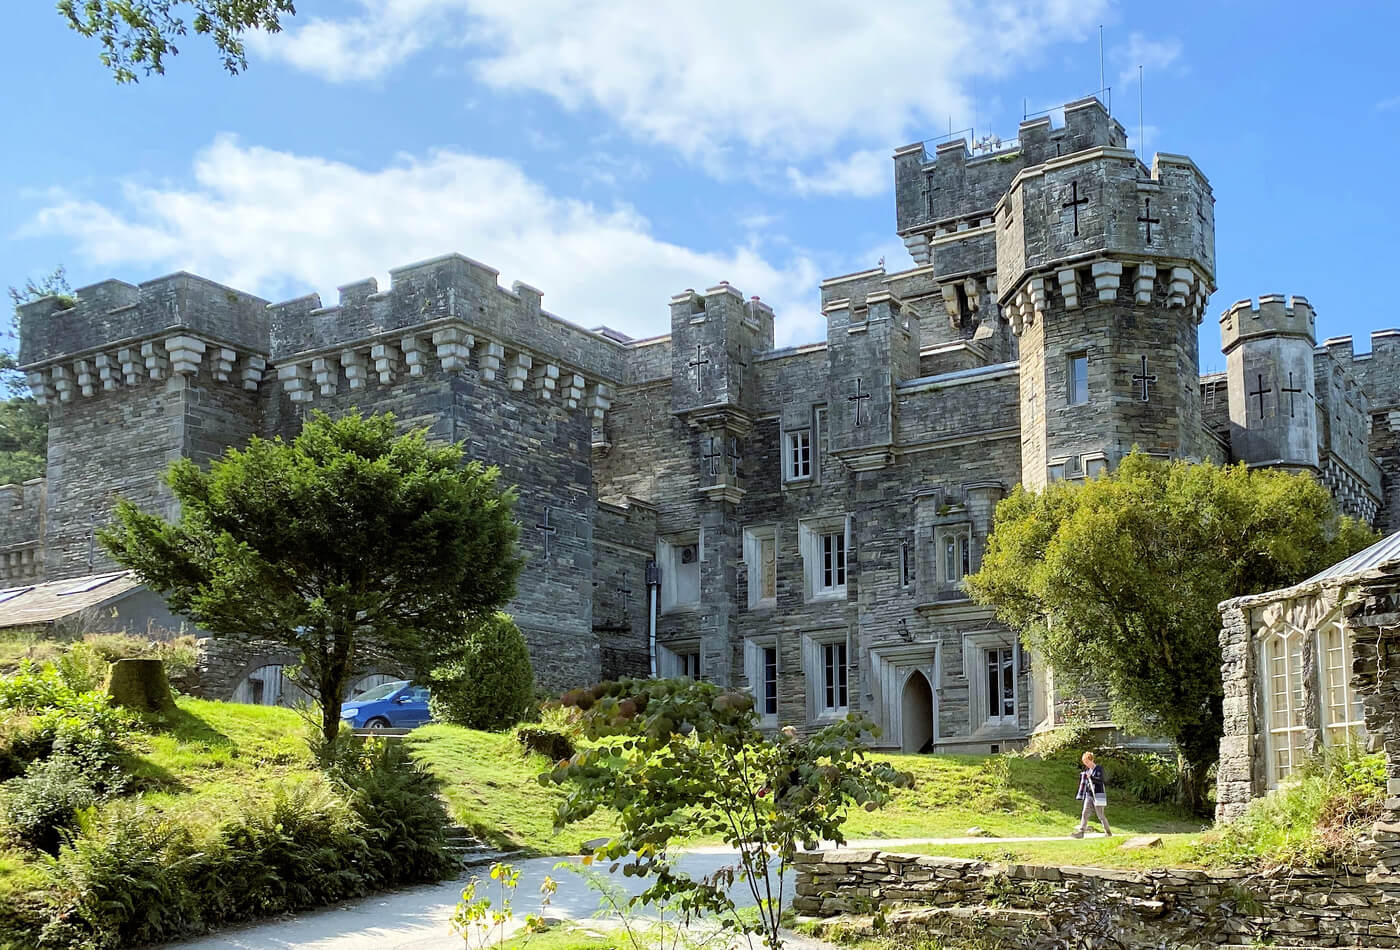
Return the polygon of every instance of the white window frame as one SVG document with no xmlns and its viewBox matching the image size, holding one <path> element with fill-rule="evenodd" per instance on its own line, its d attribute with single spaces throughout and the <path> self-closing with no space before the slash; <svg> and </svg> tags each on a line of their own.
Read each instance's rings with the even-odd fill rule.
<svg viewBox="0 0 1400 950">
<path fill-rule="evenodd" d="M 744 643 L 745 674 L 753 697 L 760 728 L 776 728 L 778 722 L 779 684 L 782 671 L 781 658 L 775 636 L 747 638 Z M 767 653 L 771 650 L 774 663 L 774 677 L 772 684 L 774 707 L 771 713 L 766 710 L 765 701 L 768 697 L 766 688 L 769 684 L 767 677 Z"/>
<path fill-rule="evenodd" d="M 852 566 L 851 525 L 849 515 L 838 518 L 815 519 L 799 522 L 799 545 L 803 561 L 804 585 L 807 602 L 845 600 Z M 827 552 L 823 539 L 831 535 L 840 535 L 844 563 L 840 565 L 832 584 L 827 584 Z"/>
<path fill-rule="evenodd" d="M 990 726 L 1015 726 L 1019 719 L 1019 701 L 1018 650 L 1013 646 L 981 647 L 981 671 L 982 683 L 990 688 L 989 676 L 994 659 L 997 667 L 996 705 L 999 712 L 992 714 L 991 709 L 991 692 L 983 692 L 983 721 Z M 1011 711 L 1009 715 L 1005 710 L 1006 698 L 1004 676 L 1008 663 L 1011 670 Z"/>
<path fill-rule="evenodd" d="M 1303 681 L 1303 654 L 1311 640 L 1300 630 L 1270 632 L 1261 645 L 1261 680 L 1264 696 L 1264 733 L 1266 738 L 1268 787 L 1273 788 L 1301 765 L 1311 751 L 1306 742 L 1305 695 Z"/>
<path fill-rule="evenodd" d="M 850 698 L 855 690 L 851 669 L 852 650 L 849 633 L 845 628 L 826 631 L 817 631 L 803 636 L 803 658 L 805 678 L 807 683 L 808 717 L 815 720 L 840 719 L 850 711 Z M 829 648 L 842 648 L 845 653 L 845 662 L 842 667 L 843 682 L 839 679 L 835 682 L 828 682 L 826 664 Z M 846 704 L 827 705 L 826 698 L 829 686 L 840 700 L 839 690 L 844 685 Z"/>
<path fill-rule="evenodd" d="M 776 525 L 750 527 L 744 530 L 743 544 L 744 558 L 747 569 L 747 604 L 749 609 L 776 608 L 778 532 Z M 771 596 L 763 596 L 763 576 L 764 562 L 763 549 L 766 543 L 772 545 L 773 592 Z"/>
<path fill-rule="evenodd" d="M 783 468 L 784 474 L 784 481 L 789 483 L 810 481 L 812 477 L 812 433 L 810 428 L 787 430 L 784 434 Z"/>
<path fill-rule="evenodd" d="M 684 678 L 695 680 L 703 679 L 703 669 L 700 647 L 697 642 L 677 642 L 669 645 L 657 644 L 658 676 L 665 679 Z"/>
<path fill-rule="evenodd" d="M 1087 350 L 1067 354 L 1066 373 L 1066 400 L 1068 406 L 1086 405 L 1090 400 L 1087 374 L 1088 362 Z M 1082 363 L 1083 376 L 1075 370 L 1078 363 Z M 1075 398 L 1081 395 L 1082 387 L 1082 398 Z"/>
<path fill-rule="evenodd" d="M 703 576 L 704 547 L 704 533 L 703 529 L 691 538 L 683 537 L 657 541 L 656 561 L 661 570 L 660 603 L 660 612 L 664 614 L 696 609 L 700 605 L 703 577 L 697 586 L 695 600 L 678 601 L 677 577 L 682 549 L 692 545 L 696 547 L 697 568 Z"/>
<path fill-rule="evenodd" d="M 1351 682 L 1353 653 L 1349 632 L 1336 617 L 1320 626 L 1317 634 L 1320 684 L 1322 734 L 1324 745 L 1345 745 L 1359 741 L 1365 732 L 1364 707 Z"/>
</svg>

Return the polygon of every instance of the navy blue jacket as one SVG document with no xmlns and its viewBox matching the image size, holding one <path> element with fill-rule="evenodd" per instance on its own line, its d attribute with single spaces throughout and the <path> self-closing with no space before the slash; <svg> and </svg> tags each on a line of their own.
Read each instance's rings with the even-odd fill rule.
<svg viewBox="0 0 1400 950">
<path fill-rule="evenodd" d="M 1105 793 L 1105 786 L 1104 771 L 1101 765 L 1095 764 L 1092 770 L 1085 769 L 1081 771 L 1079 788 L 1076 795 L 1076 800 L 1081 800 L 1085 797 L 1086 785 L 1092 783 L 1092 792 L 1096 795 Z"/>
</svg>

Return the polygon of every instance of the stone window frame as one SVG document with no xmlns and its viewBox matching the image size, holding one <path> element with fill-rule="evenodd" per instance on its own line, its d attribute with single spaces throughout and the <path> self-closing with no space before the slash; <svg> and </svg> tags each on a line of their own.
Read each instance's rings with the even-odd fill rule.
<svg viewBox="0 0 1400 950">
<path fill-rule="evenodd" d="M 808 631 L 802 635 L 802 652 L 807 696 L 808 718 L 812 721 L 825 721 L 843 718 L 851 710 L 850 700 L 855 691 L 851 669 L 851 659 L 853 654 L 850 631 L 845 625 L 821 630 Z M 845 661 L 842 667 L 843 680 L 835 684 L 828 683 L 826 676 L 826 647 L 839 646 L 844 647 Z M 834 691 L 844 687 L 846 703 L 829 706 L 824 702 L 830 685 Z"/>
<path fill-rule="evenodd" d="M 743 532 L 743 556 L 747 571 L 747 607 L 751 610 L 775 609 L 778 577 L 779 528 L 777 524 L 746 527 Z M 762 593 L 763 571 L 764 566 L 762 552 L 764 542 L 772 542 L 773 596 L 765 597 Z"/>
<path fill-rule="evenodd" d="M 849 515 L 840 515 L 799 520 L 799 547 L 803 562 L 804 596 L 806 602 L 843 601 L 847 596 L 852 559 L 851 530 L 851 519 Z M 828 586 L 824 583 L 826 568 L 823 539 L 831 535 L 840 535 L 842 539 L 842 563 L 839 570 L 840 583 Z"/>
<path fill-rule="evenodd" d="M 1091 402 L 1088 377 L 1088 348 L 1066 353 L 1065 384 L 1065 394 L 1066 406 L 1071 407 L 1086 405 Z M 1082 375 L 1076 372 L 1076 364 L 1082 364 Z M 1079 393 L 1082 385 L 1082 398 L 1076 398 Z"/>
<path fill-rule="evenodd" d="M 917 589 L 918 571 L 918 562 L 915 539 L 911 535 L 907 534 L 900 538 L 899 559 L 899 586 L 902 591 L 911 591 Z"/>
<path fill-rule="evenodd" d="M 698 639 L 680 640 L 657 644 L 657 674 L 662 679 L 686 678 L 698 681 L 704 678 L 702 653 Z"/>
<path fill-rule="evenodd" d="M 699 609 L 703 596 L 701 585 L 697 583 L 697 595 L 695 600 L 677 601 L 676 576 L 683 549 L 692 546 L 696 547 L 696 559 L 697 571 L 703 572 L 705 531 L 701 528 L 694 532 L 677 534 L 657 539 L 656 550 L 656 562 L 661 571 L 661 583 L 658 598 L 659 614 L 682 613 Z"/>
<path fill-rule="evenodd" d="M 934 540 L 935 568 L 938 586 L 941 593 L 954 591 L 965 594 L 960 582 L 967 576 L 977 570 L 972 521 L 968 521 L 934 526 Z M 965 548 L 960 551 L 955 548 L 954 554 L 961 567 L 964 563 L 967 569 L 954 578 L 949 576 L 944 542 L 950 537 L 965 541 Z M 960 552 L 963 557 L 956 557 Z"/>
<path fill-rule="evenodd" d="M 780 702 L 779 685 L 782 672 L 782 665 L 777 636 L 772 634 L 744 638 L 744 668 L 749 690 L 754 699 L 760 728 L 776 728 L 778 723 L 778 711 Z M 767 676 L 767 652 L 772 650 L 773 666 L 772 694 L 773 711 L 769 713 L 764 702 L 768 697 L 766 689 L 769 683 Z"/>
<path fill-rule="evenodd" d="M 968 683 L 969 734 L 985 733 L 1003 734 L 1020 730 L 1020 717 L 1025 699 L 1020 685 L 1023 656 L 1018 637 L 1012 631 L 988 631 L 980 633 L 965 633 L 962 638 L 963 675 Z M 988 710 L 989 701 L 985 681 L 989 653 L 991 649 L 1010 649 L 1012 653 L 1013 687 L 1013 713 L 1009 716 L 990 717 Z"/>
<path fill-rule="evenodd" d="M 813 443 L 811 427 L 785 429 L 783 436 L 783 483 L 810 483 L 813 478 Z M 799 461 L 805 463 L 805 472 L 798 474 L 800 468 Z M 803 445 L 800 449 L 798 440 L 802 440 Z M 805 449 L 805 459 L 801 454 Z"/>
</svg>

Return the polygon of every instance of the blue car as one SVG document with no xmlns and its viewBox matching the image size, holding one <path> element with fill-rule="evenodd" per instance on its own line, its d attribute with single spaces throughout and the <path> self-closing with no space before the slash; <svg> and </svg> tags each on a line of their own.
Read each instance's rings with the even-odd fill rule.
<svg viewBox="0 0 1400 950">
<path fill-rule="evenodd" d="M 431 717 L 429 709 L 429 688 L 420 686 L 415 686 L 406 681 L 393 681 L 377 686 L 342 706 L 341 721 L 355 728 L 377 729 L 398 728 L 412 728 L 427 722 Z"/>
</svg>

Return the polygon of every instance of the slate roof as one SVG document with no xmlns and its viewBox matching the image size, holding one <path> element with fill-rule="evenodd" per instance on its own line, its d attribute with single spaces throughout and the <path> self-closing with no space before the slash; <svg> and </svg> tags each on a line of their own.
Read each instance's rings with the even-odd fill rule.
<svg viewBox="0 0 1400 950">
<path fill-rule="evenodd" d="M 1393 534 L 1307 579 L 1304 584 L 1333 580 L 1392 565 L 1400 568 L 1400 530 Z"/>
<path fill-rule="evenodd" d="M 118 571 L 0 590 L 0 629 L 50 624 L 86 609 L 99 607 L 120 598 L 142 585 L 130 571 Z"/>
</svg>

